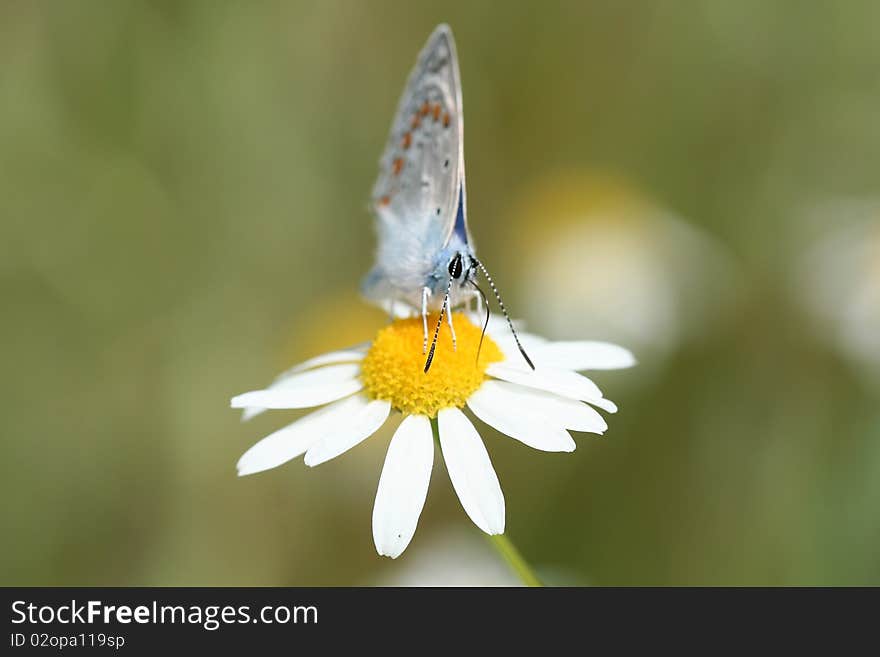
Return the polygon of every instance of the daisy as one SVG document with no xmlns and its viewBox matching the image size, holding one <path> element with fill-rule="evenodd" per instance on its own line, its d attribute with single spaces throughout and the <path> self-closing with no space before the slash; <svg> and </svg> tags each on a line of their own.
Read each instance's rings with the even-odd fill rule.
<svg viewBox="0 0 880 657">
<path fill-rule="evenodd" d="M 458 311 L 452 318 L 458 343 L 454 349 L 450 334 L 442 332 L 430 371 L 424 373 L 423 324 L 421 317 L 398 319 L 379 331 L 373 342 L 315 357 L 283 373 L 268 388 L 244 393 L 231 399 L 231 407 L 243 409 L 246 420 L 268 409 L 319 408 L 257 442 L 237 462 L 240 477 L 273 468 L 304 454 L 305 465 L 314 467 L 344 453 L 375 433 L 394 411 L 404 417 L 390 441 L 373 507 L 372 530 L 378 554 L 397 558 L 411 542 L 423 507 L 434 461 L 434 443 L 436 438 L 454 489 L 467 515 L 485 534 L 500 535 L 505 531 L 505 502 L 498 478 L 474 422 L 462 411 L 466 407 L 482 422 L 536 450 L 571 453 L 577 447 L 568 430 L 604 434 L 608 424 L 594 406 L 612 414 L 618 409 L 591 380 L 576 371 L 626 368 L 636 363 L 630 351 L 612 344 L 592 341 L 552 342 L 525 332 L 519 338 L 535 365 L 534 371 L 524 361 L 506 324 L 499 320 L 490 321 L 483 337 L 481 322 L 473 315 Z"/>
</svg>

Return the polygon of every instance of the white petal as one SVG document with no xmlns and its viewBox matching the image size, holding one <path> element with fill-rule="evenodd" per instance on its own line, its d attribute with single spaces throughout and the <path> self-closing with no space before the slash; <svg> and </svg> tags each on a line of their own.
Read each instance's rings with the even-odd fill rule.
<svg viewBox="0 0 880 657">
<path fill-rule="evenodd" d="M 573 399 L 584 401 L 591 401 L 602 398 L 602 394 L 599 388 L 589 379 L 575 372 L 569 370 L 536 366 L 536 370 L 532 370 L 525 367 L 516 366 L 509 363 L 491 363 L 487 369 L 487 373 L 497 378 L 526 386 L 543 390 Z"/>
<path fill-rule="evenodd" d="M 501 335 L 491 336 L 503 353 L 505 358 L 505 362 L 509 362 L 517 366 L 528 367 L 527 363 L 520 352 L 519 347 L 511 334 L 508 330 L 506 335 Z M 534 362 L 535 360 L 534 354 L 547 342 L 542 338 L 531 334 L 517 334 L 525 351 Z"/>
<path fill-rule="evenodd" d="M 597 406 L 610 413 L 616 413 L 618 409 L 617 405 L 613 401 L 603 398 L 598 399 L 592 399 L 586 400 L 591 404 Z"/>
<path fill-rule="evenodd" d="M 525 367 L 529 366 L 523 357 L 506 319 L 492 314 L 486 330 L 487 335 L 496 343 L 504 356 L 503 362 Z M 533 359 L 533 354 L 548 341 L 544 338 L 532 333 L 525 332 L 521 321 L 513 321 L 520 343 L 527 354 Z M 473 312 L 468 315 L 472 323 L 481 328 L 485 321 L 485 315 L 479 315 Z"/>
<path fill-rule="evenodd" d="M 340 363 L 357 362 L 362 360 L 369 343 L 364 343 L 360 345 L 356 345 L 347 349 L 320 355 L 297 365 L 280 374 L 267 389 L 273 389 L 287 385 L 296 385 L 297 381 L 292 375 L 320 366 Z M 269 409 L 257 406 L 245 407 L 240 421 L 245 422 Z"/>
<path fill-rule="evenodd" d="M 490 316 L 486 331 L 493 339 L 512 336 L 506 319 L 497 313 Z M 482 327 L 485 322 L 485 309 L 483 313 L 469 312 L 468 317 L 475 326 Z M 524 330 L 524 323 L 520 320 L 513 320 L 513 324 L 519 336 L 523 334 L 520 332 Z"/>
<path fill-rule="evenodd" d="M 285 374 L 279 377 L 267 388 L 272 390 L 297 388 L 327 383 L 333 383 L 352 379 L 357 377 L 360 372 L 360 363 L 346 363 L 329 365 L 316 369 L 312 369 L 296 373 Z"/>
<path fill-rule="evenodd" d="M 345 382 L 290 389 L 270 389 L 246 392 L 233 398 L 230 403 L 233 408 L 290 409 L 310 408 L 343 398 L 359 391 L 363 386 L 359 380 L 350 380 Z M 249 416 L 253 417 L 254 411 Z"/>
<path fill-rule="evenodd" d="M 271 387 L 284 383 L 290 375 L 305 371 L 314 368 L 326 365 L 344 363 L 360 362 L 364 358 L 366 349 L 360 349 L 354 348 L 332 352 L 320 355 L 292 367 L 276 378 Z"/>
<path fill-rule="evenodd" d="M 505 507 L 504 498 L 496 475 L 482 440 L 473 425 L 458 408 L 447 408 L 438 413 L 439 435 L 443 456 L 454 488 L 464 509 L 473 522 L 487 534 L 500 534 L 504 532 L 505 520 Z"/>
<path fill-rule="evenodd" d="M 358 363 L 328 366 L 288 377 L 282 384 L 265 389 L 244 393 L 233 398 L 230 405 L 234 408 L 248 408 L 253 407 L 275 409 L 307 408 L 331 402 L 359 391 L 363 387 L 361 382 L 357 377 L 361 369 Z"/>
<path fill-rule="evenodd" d="M 356 398 L 361 401 L 361 406 L 353 412 L 342 422 L 336 426 L 317 443 L 312 446 L 306 453 L 304 461 L 308 466 L 313 467 L 334 458 L 355 446 L 378 430 L 387 418 L 390 412 L 390 402 L 383 400 L 368 401 L 366 397 L 360 395 Z"/>
<path fill-rule="evenodd" d="M 610 343 L 594 341 L 566 341 L 564 342 L 548 342 L 536 348 L 535 353 L 531 354 L 536 365 L 562 368 L 576 371 L 585 370 L 606 370 L 628 368 L 636 364 L 636 360 L 630 351 L 622 347 Z"/>
<path fill-rule="evenodd" d="M 487 335 L 496 343 L 508 359 L 518 359 L 519 363 L 523 361 L 512 332 L 505 318 L 497 315 L 492 315 L 486 330 Z M 547 342 L 546 338 L 524 331 L 524 324 L 516 319 L 513 324 L 521 343 L 528 353 L 532 351 L 539 346 Z M 478 316 L 472 312 L 469 316 L 476 326 L 482 327 L 485 321 L 485 315 Z"/>
<path fill-rule="evenodd" d="M 539 390 L 503 381 L 487 380 L 478 391 L 477 404 L 481 405 L 488 404 L 500 411 L 512 409 L 541 418 L 542 423 L 573 430 L 601 434 L 608 428 L 604 418 L 593 408 L 582 402 Z M 469 399 L 468 404 L 479 415 Z"/>
<path fill-rule="evenodd" d="M 242 412 L 241 419 L 242 422 L 245 422 L 263 413 L 268 409 L 261 407 L 245 407 Z"/>
<path fill-rule="evenodd" d="M 405 550 L 414 535 L 427 493 L 432 469 L 434 448 L 431 425 L 427 417 L 412 415 L 405 418 L 395 433 L 389 446 L 377 491 L 372 518 L 373 537 L 377 552 L 381 555 L 396 558 Z"/>
<path fill-rule="evenodd" d="M 238 461 L 237 468 L 239 477 L 276 467 L 304 453 L 335 427 L 364 405 L 360 397 L 350 397 L 328 405 L 301 418 L 264 438 L 251 447 Z"/>
<path fill-rule="evenodd" d="M 488 381 L 468 399 L 468 405 L 477 417 L 502 433 L 538 450 L 553 452 L 570 452 L 575 450 L 576 445 L 568 432 L 559 423 L 528 408 L 518 405 L 518 400 L 512 395 L 506 395 L 502 392 L 492 388 L 490 384 L 499 382 Z"/>
<path fill-rule="evenodd" d="M 486 381 L 492 385 L 502 387 L 508 395 L 516 395 L 514 403 L 521 404 L 526 408 L 530 408 L 571 430 L 601 434 L 609 428 L 606 421 L 595 409 L 583 402 L 540 390 L 503 381 Z"/>
</svg>

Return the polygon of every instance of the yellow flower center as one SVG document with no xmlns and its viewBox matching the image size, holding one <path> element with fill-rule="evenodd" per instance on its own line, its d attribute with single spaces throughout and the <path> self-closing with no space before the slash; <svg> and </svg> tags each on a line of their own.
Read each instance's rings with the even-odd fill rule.
<svg viewBox="0 0 880 657">
<path fill-rule="evenodd" d="M 453 320 L 458 346 L 453 351 L 452 338 L 445 319 L 440 331 L 432 363 L 428 373 L 424 372 L 427 354 L 423 353 L 423 326 L 421 317 L 398 320 L 379 331 L 362 363 L 361 377 L 367 394 L 372 398 L 390 401 L 394 408 L 406 414 L 419 414 L 433 418 L 443 408 L 464 406 L 469 396 L 478 389 L 484 380 L 487 366 L 503 359 L 503 354 L 497 345 L 488 335 L 484 335 L 478 362 L 477 357 L 482 329 L 470 322 L 465 313 L 453 313 Z M 428 316 L 429 336 L 428 349 L 438 317 L 436 314 Z"/>
</svg>

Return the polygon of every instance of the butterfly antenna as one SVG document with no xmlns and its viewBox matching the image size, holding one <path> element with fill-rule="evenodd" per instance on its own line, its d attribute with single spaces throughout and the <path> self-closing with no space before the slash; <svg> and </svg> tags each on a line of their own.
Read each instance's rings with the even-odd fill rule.
<svg viewBox="0 0 880 657">
<path fill-rule="evenodd" d="M 491 276 L 483 264 L 479 261 L 474 260 L 475 264 L 482 271 L 486 278 L 504 316 L 512 333 L 517 346 L 521 354 L 531 369 L 535 371 L 535 366 L 525 351 L 521 343 L 508 313 L 500 295 Z"/>
<path fill-rule="evenodd" d="M 444 297 L 443 303 L 441 306 L 440 312 L 433 336 L 431 345 L 424 368 L 424 373 L 427 373 L 432 363 L 439 334 L 439 333 L 445 313 L 447 309 L 452 282 L 452 278 L 451 277 Z"/>
<path fill-rule="evenodd" d="M 478 364 L 484 337 L 487 329 L 490 317 L 490 310 L 487 298 L 482 289 L 471 279 L 471 284 L 479 294 L 482 300 L 486 310 L 486 315 L 482 329 L 476 357 L 475 364 Z"/>
</svg>

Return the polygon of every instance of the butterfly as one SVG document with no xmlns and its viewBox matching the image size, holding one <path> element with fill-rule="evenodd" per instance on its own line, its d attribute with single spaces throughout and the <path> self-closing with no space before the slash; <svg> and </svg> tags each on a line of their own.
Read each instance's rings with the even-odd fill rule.
<svg viewBox="0 0 880 657">
<path fill-rule="evenodd" d="M 379 163 L 379 174 L 372 192 L 372 207 L 377 220 L 378 244 L 376 264 L 364 279 L 361 289 L 367 299 L 389 309 L 398 301 L 421 311 L 424 333 L 423 352 L 427 354 L 424 372 L 430 367 L 445 314 L 455 346 L 452 309 L 476 298 L 484 303 L 486 299 L 476 280 L 479 271 L 484 274 L 513 333 L 520 351 L 530 366 L 534 367 L 520 344 L 494 282 L 483 264 L 477 259 L 467 221 L 463 131 L 462 91 L 455 44 L 450 27 L 442 23 L 433 32 L 420 53 L 400 99 L 387 142 Z M 427 317 L 431 311 L 440 311 L 429 350 Z"/>
</svg>

